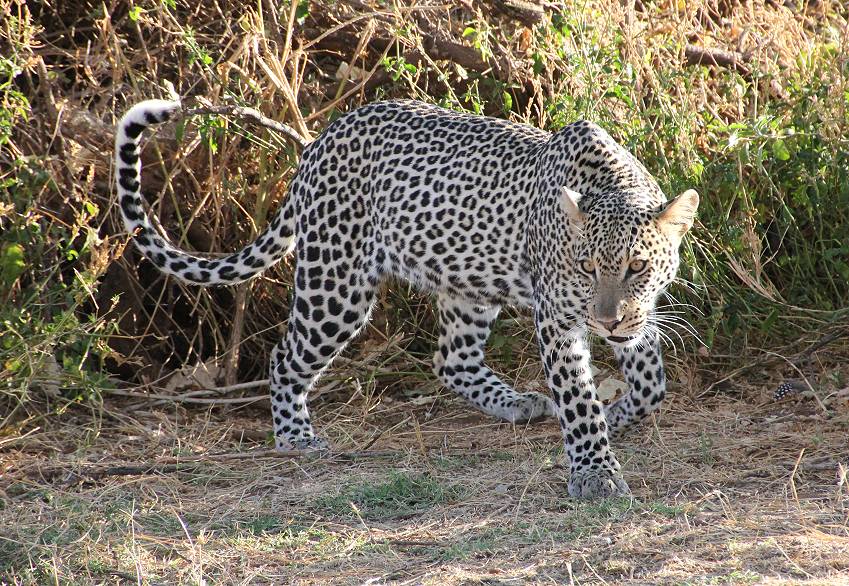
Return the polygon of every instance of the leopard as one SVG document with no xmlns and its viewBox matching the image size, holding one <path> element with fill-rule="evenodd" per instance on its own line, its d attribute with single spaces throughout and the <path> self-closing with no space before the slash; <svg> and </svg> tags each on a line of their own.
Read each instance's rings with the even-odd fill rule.
<svg viewBox="0 0 849 586">
<path fill-rule="evenodd" d="M 355 108 L 334 120 L 304 148 L 284 199 L 264 230 L 238 252 L 211 257 L 179 249 L 154 225 L 141 195 L 140 137 L 144 130 L 183 112 L 180 99 L 143 101 L 131 107 L 118 122 L 115 135 L 115 174 L 118 203 L 124 226 L 143 255 L 163 272 L 191 285 L 228 286 L 252 279 L 288 255 L 294 255 L 292 296 L 285 336 L 270 350 L 269 383 L 275 447 L 280 450 L 328 450 L 329 443 L 314 432 L 307 397 L 329 365 L 366 325 L 382 285 L 392 279 L 434 296 L 439 325 L 433 370 L 441 383 L 484 414 L 517 424 L 553 417 L 559 423 L 569 470 L 567 490 L 571 497 L 590 499 L 631 494 L 609 441 L 657 410 L 667 393 L 657 301 L 678 274 L 682 239 L 694 224 L 700 196 L 692 188 L 669 200 L 644 165 L 594 121 L 576 120 L 552 132 L 509 120 L 453 110 L 413 100 L 378 101 Z M 515 390 L 484 362 L 484 352 L 491 329 L 503 306 L 531 313 L 548 394 Z M 609 344 L 628 387 L 613 403 L 599 400 L 591 368 L 591 348 L 594 337 Z"/>
</svg>

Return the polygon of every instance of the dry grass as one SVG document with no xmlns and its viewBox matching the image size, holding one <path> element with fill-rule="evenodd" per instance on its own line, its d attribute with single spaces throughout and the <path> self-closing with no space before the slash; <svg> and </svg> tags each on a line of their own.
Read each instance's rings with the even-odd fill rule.
<svg viewBox="0 0 849 586">
<path fill-rule="evenodd" d="M 309 14 L 274 1 L 0 2 L 0 359 L 0 549 L 0 583 L 547 584 L 849 584 L 849 410 L 846 336 L 849 222 L 849 39 L 846 8 L 840 2 L 604 1 L 538 3 L 542 11 L 506 9 L 517 2 L 309 2 Z M 442 390 L 429 374 L 435 321 L 427 299 L 398 284 L 387 287 L 373 322 L 312 396 L 316 423 L 339 452 L 321 460 L 270 453 L 265 389 L 232 386 L 264 377 L 268 350 L 285 329 L 289 266 L 234 291 L 187 289 L 162 277 L 125 244 L 110 188 L 111 124 L 131 102 L 165 94 L 164 80 L 172 81 L 181 95 L 252 106 L 312 137 L 343 111 L 382 97 L 413 97 L 553 129 L 580 116 L 599 121 L 641 157 L 670 193 L 694 185 L 705 195 L 701 219 L 688 244 L 683 275 L 697 287 L 674 290 L 706 343 L 686 337 L 668 357 L 672 395 L 662 414 L 617 443 L 634 499 L 581 504 L 567 498 L 558 427 L 551 422 L 518 429 L 482 417 Z M 167 127 L 144 150 L 149 200 L 175 242 L 198 251 L 230 251 L 251 238 L 280 200 L 298 159 L 286 140 L 231 120 L 200 118 L 188 124 L 181 140 Z M 540 387 L 539 365 L 527 315 L 506 312 L 489 344 L 497 369 L 521 388 Z M 719 67 L 692 66 L 689 47 L 735 51 L 739 62 Z M 790 376 L 807 392 L 779 404 L 770 399 L 775 385 Z M 194 381 L 187 373 L 202 364 L 207 372 Z M 355 74 L 340 80 L 342 64 Z"/>
<path fill-rule="evenodd" d="M 0 559 L 12 582 L 146 583 L 411 584 L 841 584 L 849 578 L 849 492 L 846 435 L 849 412 L 846 402 L 828 419 L 808 400 L 776 404 L 751 391 L 747 400 L 726 396 L 696 399 L 689 390 L 678 384 L 663 414 L 618 443 L 634 498 L 585 504 L 567 498 L 556 423 L 514 429 L 472 412 L 456 398 L 437 393 L 425 401 L 387 394 L 363 415 L 360 396 L 351 401 L 347 392 L 325 393 L 315 406 L 319 425 L 342 448 L 336 456 L 318 459 L 273 455 L 264 444 L 265 409 L 151 409 L 147 402 L 108 403 L 97 434 L 81 439 L 86 417 L 71 418 L 63 428 L 29 433 L 5 459 L 2 488 L 5 507 L 0 513 Z M 366 452 L 357 448 L 374 442 Z"/>
</svg>

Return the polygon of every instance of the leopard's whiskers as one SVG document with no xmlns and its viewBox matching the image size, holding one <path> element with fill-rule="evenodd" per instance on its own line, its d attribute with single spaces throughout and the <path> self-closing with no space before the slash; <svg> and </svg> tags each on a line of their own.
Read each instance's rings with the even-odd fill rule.
<svg viewBox="0 0 849 586">
<path fill-rule="evenodd" d="M 664 291 L 663 294 L 668 302 L 663 308 L 670 307 L 676 307 L 687 308 L 697 313 L 701 316 L 705 316 L 704 315 L 703 311 L 698 307 L 692 304 L 679 301 L 679 300 L 667 291 Z"/>
<path fill-rule="evenodd" d="M 673 283 L 680 285 L 692 293 L 696 293 L 700 290 L 706 289 L 705 285 L 699 285 L 682 277 L 677 277 L 673 279 Z"/>
<path fill-rule="evenodd" d="M 648 317 L 649 322 L 654 325 L 669 332 L 674 333 L 684 346 L 684 341 L 679 330 L 683 330 L 684 333 L 693 337 L 696 341 L 705 346 L 707 345 L 700 336 L 696 328 L 686 319 L 682 316 L 683 312 L 673 312 L 658 310 L 654 310 Z"/>
<path fill-rule="evenodd" d="M 672 350 L 677 357 L 677 346 L 675 342 L 663 329 L 659 323 L 648 321 L 645 327 L 649 331 L 653 333 L 663 340 Z M 671 331 L 680 337 L 675 330 L 670 328 Z"/>
</svg>

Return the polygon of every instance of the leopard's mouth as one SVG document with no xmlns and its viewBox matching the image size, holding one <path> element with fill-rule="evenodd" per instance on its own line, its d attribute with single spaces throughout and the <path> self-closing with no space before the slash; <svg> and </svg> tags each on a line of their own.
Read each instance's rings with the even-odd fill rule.
<svg viewBox="0 0 849 586">
<path fill-rule="evenodd" d="M 645 324 L 640 324 L 640 327 L 634 327 L 636 319 L 623 320 L 630 322 L 623 327 L 618 323 L 612 330 L 608 327 L 604 327 L 591 318 L 587 322 L 588 330 L 608 342 L 619 345 L 626 345 L 633 344 L 639 341 L 644 335 L 643 326 Z"/>
</svg>

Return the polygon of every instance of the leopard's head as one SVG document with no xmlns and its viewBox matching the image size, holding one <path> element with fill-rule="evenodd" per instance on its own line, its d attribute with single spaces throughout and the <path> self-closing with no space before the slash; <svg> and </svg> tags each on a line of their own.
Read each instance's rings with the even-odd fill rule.
<svg viewBox="0 0 849 586">
<path fill-rule="evenodd" d="M 679 246 L 686 232 L 692 227 L 699 200 L 696 190 L 686 191 L 674 199 L 654 209 L 634 204 L 625 195 L 595 198 L 585 207 L 579 207 L 580 194 L 563 187 L 563 207 L 569 220 L 581 236 L 574 239 L 569 259 L 573 264 L 573 288 L 582 302 L 576 309 L 591 331 L 613 343 L 627 346 L 636 344 L 656 325 L 651 318 L 658 297 L 674 279 L 679 265 Z"/>
</svg>

